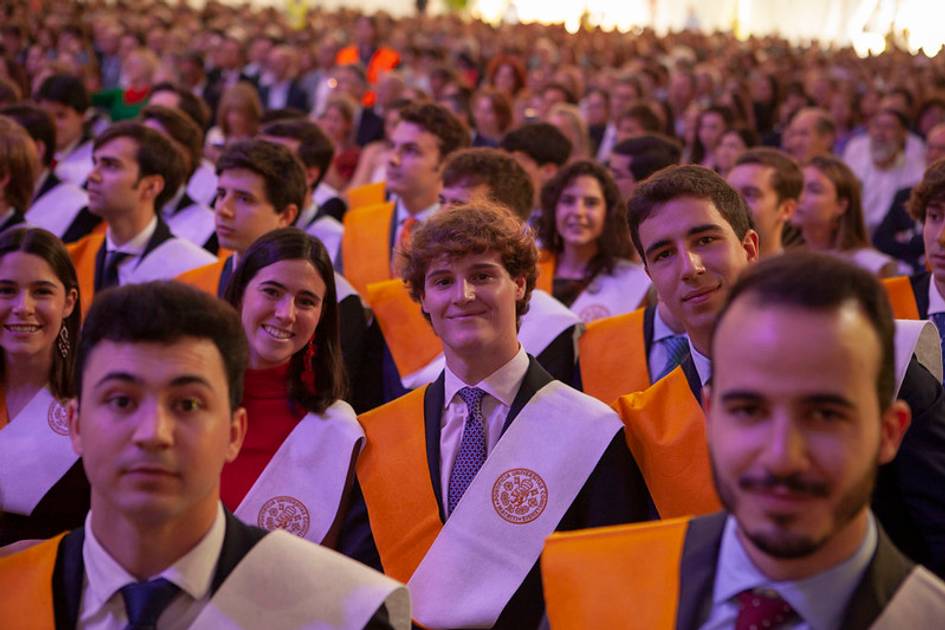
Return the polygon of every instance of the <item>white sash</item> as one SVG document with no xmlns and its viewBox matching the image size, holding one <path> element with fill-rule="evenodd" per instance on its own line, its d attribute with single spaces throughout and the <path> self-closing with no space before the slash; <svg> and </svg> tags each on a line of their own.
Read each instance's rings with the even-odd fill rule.
<svg viewBox="0 0 945 630">
<path fill-rule="evenodd" d="M 520 412 L 479 471 L 408 583 L 414 603 L 414 619 L 427 628 L 468 628 L 491 627 L 539 557 L 546 537 L 551 534 L 593 471 L 606 448 L 623 424 L 609 407 L 555 380 L 542 388 Z"/>
<path fill-rule="evenodd" d="M 163 217 L 174 236 L 184 239 L 202 248 L 215 232 L 215 221 L 213 211 L 203 204 L 196 203 L 172 213 L 164 213 Z"/>
<path fill-rule="evenodd" d="M 911 358 L 915 353 L 917 360 L 941 383 L 943 379 L 943 364 L 940 339 L 936 328 L 932 322 L 925 320 L 895 320 L 895 343 L 896 391 L 897 395 L 903 383 Z"/>
<path fill-rule="evenodd" d="M 62 237 L 82 209 L 88 205 L 88 198 L 85 191 L 71 183 L 63 182 L 43 195 L 33 203 L 26 215 L 26 220 L 28 224 L 48 230 L 57 236 Z"/>
<path fill-rule="evenodd" d="M 548 293 L 537 289 L 532 292 L 528 311 L 521 319 L 521 324 L 518 334 L 518 339 L 527 353 L 537 357 L 562 333 L 570 327 L 577 326 L 576 335 L 583 330 L 581 320 L 569 309 Z M 433 361 L 416 371 L 401 378 L 402 385 L 408 389 L 413 389 L 434 381 L 445 366 L 445 360 L 442 352 Z"/>
<path fill-rule="evenodd" d="M 921 566 L 916 566 L 893 596 L 891 600 L 870 628 L 874 630 L 899 630 L 940 627 L 945 619 L 945 584 L 935 576 Z"/>
<path fill-rule="evenodd" d="M 187 183 L 186 193 L 195 201 L 209 206 L 216 193 L 217 179 L 214 167 L 208 160 L 202 160 L 200 164 Z"/>
<path fill-rule="evenodd" d="M 333 217 L 329 216 L 324 216 L 319 218 L 308 226 L 306 230 L 307 233 L 319 239 L 325 246 L 331 260 L 333 261 L 337 260 L 344 229 L 342 224 Z"/>
<path fill-rule="evenodd" d="M 386 605 L 390 623 L 397 630 L 410 629 L 410 605 L 408 592 L 400 583 L 338 553 L 302 540 L 281 531 L 275 531 L 259 541 L 233 570 L 190 627 L 190 630 L 264 629 L 269 630 L 362 630 L 381 605 Z"/>
<path fill-rule="evenodd" d="M 93 167 L 92 155 L 93 151 L 93 141 L 89 140 L 79 145 L 68 155 L 59 160 L 54 171 L 59 179 L 73 184 L 80 187 L 84 184 Z"/>
<path fill-rule="evenodd" d="M 45 387 L 41 389 L 10 423 L 0 431 L 0 509 L 18 514 L 29 515 L 47 492 L 56 484 L 78 459 L 69 438 L 65 409 Z"/>
<path fill-rule="evenodd" d="M 613 275 L 601 273 L 586 287 L 570 307 L 585 323 L 606 317 L 632 312 L 637 309 L 643 301 L 650 286 L 650 280 L 642 266 L 628 261 L 620 261 L 616 265 Z"/>
<path fill-rule="evenodd" d="M 339 400 L 329 407 L 322 416 L 309 413 L 296 426 L 281 445 L 235 511 L 235 515 L 243 521 L 269 530 L 282 529 L 315 543 L 321 543 L 335 521 L 343 496 L 356 445 L 363 444 L 364 433 L 352 408 L 346 402 Z"/>
<path fill-rule="evenodd" d="M 132 272 L 128 283 L 141 283 L 155 280 L 172 279 L 189 270 L 215 262 L 217 258 L 200 247 L 182 238 L 171 238 L 158 246 L 142 259 Z"/>
<path fill-rule="evenodd" d="M 356 290 L 354 288 L 343 276 L 336 272 L 335 271 L 334 277 L 336 288 L 336 302 L 339 303 L 348 297 L 354 295 L 360 297 Z"/>
</svg>

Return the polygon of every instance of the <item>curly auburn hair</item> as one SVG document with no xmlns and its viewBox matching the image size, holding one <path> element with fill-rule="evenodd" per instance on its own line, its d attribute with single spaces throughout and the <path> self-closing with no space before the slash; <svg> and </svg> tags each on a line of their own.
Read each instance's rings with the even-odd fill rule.
<svg viewBox="0 0 945 630">
<path fill-rule="evenodd" d="M 525 293 L 516 304 L 517 321 L 527 312 L 531 294 L 536 284 L 538 252 L 531 230 L 505 207 L 486 203 L 477 203 L 443 210 L 436 213 L 413 232 L 408 246 L 398 252 L 402 278 L 407 284 L 413 299 L 419 302 L 424 294 L 426 274 L 432 263 L 443 257 L 453 260 L 466 256 L 494 252 L 499 255 L 503 266 L 512 278 L 525 277 Z"/>
</svg>

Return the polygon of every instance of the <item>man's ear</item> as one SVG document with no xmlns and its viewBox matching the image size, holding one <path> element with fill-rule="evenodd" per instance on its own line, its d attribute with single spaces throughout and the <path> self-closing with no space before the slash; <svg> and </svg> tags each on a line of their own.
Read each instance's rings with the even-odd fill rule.
<svg viewBox="0 0 945 630">
<path fill-rule="evenodd" d="M 239 453 L 245 437 L 247 428 L 247 413 L 244 407 L 238 407 L 233 413 L 230 426 L 229 441 L 226 457 L 226 463 L 234 461 Z"/>
<path fill-rule="evenodd" d="M 141 177 L 139 181 L 139 187 L 141 194 L 145 196 L 145 198 L 154 202 L 164 189 L 165 185 L 164 177 L 155 174 Z"/>
<path fill-rule="evenodd" d="M 911 423 L 911 411 L 907 403 L 897 399 L 882 415 L 882 420 L 878 461 L 880 465 L 888 463 L 894 459 L 902 442 L 904 435 Z"/>
<path fill-rule="evenodd" d="M 305 168 L 306 180 L 309 188 L 312 188 L 314 193 L 315 182 L 317 182 L 321 176 L 321 169 L 316 166 L 307 166 Z"/>
<path fill-rule="evenodd" d="M 523 275 L 512 279 L 516 286 L 516 301 L 523 299 L 525 295 L 527 283 L 525 276 Z"/>
<path fill-rule="evenodd" d="M 66 405 L 67 423 L 69 431 L 69 435 L 74 452 L 81 457 L 83 453 L 79 419 L 79 403 L 77 398 L 73 398 L 68 401 Z"/>
<path fill-rule="evenodd" d="M 797 199 L 786 199 L 779 204 L 777 211 L 779 222 L 786 223 L 793 217 L 797 207 L 798 201 Z"/>
<path fill-rule="evenodd" d="M 754 229 L 749 229 L 742 240 L 742 245 L 746 253 L 748 262 L 754 262 L 759 258 L 760 244 L 758 233 Z"/>
<path fill-rule="evenodd" d="M 278 222 L 280 227 L 286 227 L 294 225 L 299 213 L 299 207 L 295 204 L 288 204 L 282 212 L 277 216 L 279 217 Z"/>
</svg>

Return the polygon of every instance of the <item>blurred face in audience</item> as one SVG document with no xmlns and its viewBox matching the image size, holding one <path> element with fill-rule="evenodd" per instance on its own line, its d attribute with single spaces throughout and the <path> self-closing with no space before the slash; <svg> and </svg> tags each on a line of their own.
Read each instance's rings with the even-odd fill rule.
<svg viewBox="0 0 945 630">
<path fill-rule="evenodd" d="M 265 186 L 265 179 L 260 175 L 247 169 L 237 168 L 223 171 L 218 178 L 217 191 L 214 205 L 216 232 L 221 247 L 240 253 L 244 251 L 258 238 L 269 231 L 293 224 L 298 209 L 288 209 L 280 214 L 269 200 Z"/>
<path fill-rule="evenodd" d="M 772 167 L 759 164 L 742 164 L 734 167 L 729 173 L 726 179 L 729 184 L 738 191 L 748 206 L 759 234 L 762 251 L 766 254 L 773 243 L 780 242 L 780 232 L 785 222 L 790 219 L 796 205 L 796 200 L 779 200 L 778 195 L 772 184 L 775 171 Z"/>
<path fill-rule="evenodd" d="M 784 134 L 783 143 L 785 151 L 800 163 L 804 163 L 813 157 L 820 154 L 830 154 L 832 149 L 832 137 L 827 134 L 822 134 L 817 128 L 817 121 L 820 114 L 815 111 L 807 109 L 799 112 L 795 115 Z"/>
<path fill-rule="evenodd" d="M 803 170 L 804 182 L 796 213 L 791 221 L 803 230 L 822 229 L 836 225 L 840 218 L 847 210 L 847 200 L 839 198 L 834 183 L 824 174 L 814 166 L 805 166 Z"/>
<path fill-rule="evenodd" d="M 392 133 L 392 146 L 388 155 L 387 174 L 388 188 L 397 195 L 415 196 L 438 190 L 440 185 L 441 161 L 438 138 L 415 123 L 400 121 Z"/>
<path fill-rule="evenodd" d="M 936 161 L 945 157 L 945 122 L 932 128 L 929 132 L 926 139 L 926 164 L 929 165 Z"/>
<path fill-rule="evenodd" d="M 64 150 L 80 139 L 83 131 L 85 119 L 82 114 L 68 106 L 54 101 L 42 100 L 38 105 L 52 117 L 56 130 L 56 150 Z"/>
<path fill-rule="evenodd" d="M 623 200 L 628 200 L 633 191 L 636 187 L 636 180 L 631 169 L 632 160 L 632 156 L 621 154 L 616 152 L 612 152 L 608 158 L 608 166 Z"/>
<path fill-rule="evenodd" d="M 747 146 L 739 133 L 735 131 L 728 131 L 723 136 L 715 152 L 716 167 L 719 173 L 724 177 L 730 172 L 739 156 L 747 149 Z"/>
<path fill-rule="evenodd" d="M 870 152 L 874 163 L 879 166 L 886 166 L 891 164 L 905 147 L 906 131 L 898 117 L 894 114 L 889 112 L 878 112 L 870 121 L 868 129 L 870 141 Z"/>
<path fill-rule="evenodd" d="M 945 286 L 945 199 L 939 198 L 934 198 L 928 203 L 923 224 L 923 238 L 927 262 L 938 284 Z"/>
</svg>

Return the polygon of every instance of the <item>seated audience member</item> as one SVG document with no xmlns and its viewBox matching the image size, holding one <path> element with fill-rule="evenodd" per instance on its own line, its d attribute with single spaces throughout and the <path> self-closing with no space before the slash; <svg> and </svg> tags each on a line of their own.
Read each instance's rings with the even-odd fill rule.
<svg viewBox="0 0 945 630">
<path fill-rule="evenodd" d="M 633 311 L 645 302 L 650 283 L 642 267 L 630 260 L 632 248 L 626 222 L 625 206 L 615 183 L 606 168 L 588 160 L 580 160 L 565 166 L 546 184 L 541 193 L 542 215 L 539 237 L 544 249 L 539 264 L 538 286 L 570 308 L 585 322 Z"/>
<path fill-rule="evenodd" d="M 205 151 L 209 159 L 214 162 L 227 145 L 238 140 L 250 139 L 258 132 L 263 111 L 257 91 L 253 85 L 245 82 L 239 82 L 227 88 L 223 94 L 217 112 L 217 126 L 211 128 L 206 135 L 205 144 Z"/>
<path fill-rule="evenodd" d="M 281 528 L 313 542 L 334 546 L 353 479 L 354 460 L 362 446 L 363 432 L 350 405 L 343 401 L 348 389 L 339 333 L 339 310 L 332 266 L 323 244 L 296 228 L 281 228 L 263 235 L 244 253 L 224 296 L 240 312 L 243 328 L 250 346 L 242 405 L 247 410 L 247 433 L 238 457 L 223 467 L 220 496 L 224 505 L 245 522 L 256 522 L 267 529 Z"/>
<path fill-rule="evenodd" d="M 444 359 L 442 344 L 401 280 L 397 279 L 369 285 L 367 299 L 384 338 L 383 373 L 384 399 L 390 400 L 432 381 L 442 371 Z M 531 181 L 516 160 L 496 149 L 476 148 L 458 150 L 448 158 L 443 168 L 443 182 L 440 197 L 441 209 L 476 203 L 495 203 L 509 209 L 523 221 L 529 215 L 532 200 Z M 575 339 L 580 319 L 547 292 L 537 289 L 532 292 L 528 311 L 522 318 L 518 336 L 521 343 L 553 377 L 564 382 L 572 380 L 575 364 Z"/>
<path fill-rule="evenodd" d="M 124 54 L 121 67 L 122 83 L 121 87 L 102 90 L 91 95 L 91 104 L 105 111 L 112 122 L 116 122 L 136 118 L 145 105 L 158 68 L 159 60 L 153 51 L 143 47 L 138 47 Z"/>
<path fill-rule="evenodd" d="M 215 255 L 220 248 L 215 234 L 213 213 L 207 205 L 194 199 L 188 192 L 187 187 L 201 162 L 202 156 L 202 132 L 189 118 L 177 110 L 158 105 L 149 105 L 142 110 L 140 119 L 143 124 L 163 134 L 176 143 L 184 162 L 185 178 L 173 195 L 160 210 L 160 214 L 174 235 L 187 240 Z"/>
<path fill-rule="evenodd" d="M 35 145 L 26 131 L 13 120 L 0 114 L 0 232 L 25 221 L 24 212 L 29 205 L 34 191 L 35 182 L 39 174 L 39 159 Z"/>
<path fill-rule="evenodd" d="M 4 331 L 0 339 L 2 359 L 2 384 L 0 388 L 0 492 L 0 546 L 19 540 L 45 538 L 81 524 L 89 505 L 89 488 L 80 464 L 68 443 L 64 403 L 74 395 L 73 369 L 80 322 L 79 293 L 75 272 L 63 245 L 49 232 L 36 228 L 17 227 L 0 234 L 0 316 Z"/>
<path fill-rule="evenodd" d="M 493 88 L 483 87 L 474 95 L 472 103 L 472 113 L 475 129 L 472 140 L 471 145 L 475 147 L 497 147 L 512 123 L 512 115 L 511 104 L 504 94 Z"/>
<path fill-rule="evenodd" d="M 716 168 L 716 161 L 715 152 L 725 131 L 733 125 L 734 117 L 732 112 L 727 106 L 715 105 L 700 111 L 696 119 L 690 162 L 709 168 Z"/>
<path fill-rule="evenodd" d="M 110 287 L 158 279 L 168 279 L 212 261 L 213 256 L 193 243 L 174 236 L 158 212 L 171 198 L 183 181 L 183 157 L 170 139 L 138 122 L 125 121 L 111 126 L 95 138 L 93 155 L 94 167 L 88 178 L 89 208 L 92 213 L 102 218 L 107 226 L 104 234 L 93 233 L 68 246 L 85 302 L 83 306 L 86 310 L 96 292 Z"/>
<path fill-rule="evenodd" d="M 647 133 L 619 141 L 610 152 L 607 164 L 624 202 L 628 200 L 634 189 L 638 184 L 654 173 L 666 167 L 680 163 L 682 148 L 675 139 L 656 133 Z"/>
<path fill-rule="evenodd" d="M 669 627 L 658 620 L 675 619 L 675 628 L 800 628 L 932 627 L 945 615 L 945 584 L 922 567 L 917 567 L 896 549 L 869 505 L 880 468 L 894 460 L 910 421 L 909 406 L 895 397 L 894 326 L 890 309 L 878 283 L 870 274 L 846 262 L 821 255 L 801 253 L 760 262 L 734 285 L 720 314 L 711 344 L 715 369 L 706 408 L 708 441 L 716 487 L 725 511 L 708 516 L 553 536 L 541 557 L 551 626 L 565 630 L 595 627 L 622 627 L 630 617 L 641 627 Z"/>
<path fill-rule="evenodd" d="M 914 186 L 907 186 L 896 192 L 888 212 L 873 236 L 873 243 L 878 250 L 895 258 L 910 266 L 917 273 L 925 269 L 925 251 L 922 225 L 916 222 L 908 209 L 908 203 Z M 925 156 L 927 168 L 945 156 L 945 123 L 940 123 L 931 128 L 926 137 L 926 151 Z"/>
<path fill-rule="evenodd" d="M 56 128 L 55 173 L 61 180 L 69 182 L 77 186 L 83 186 L 92 168 L 92 137 L 86 127 L 86 113 L 90 105 L 89 95 L 81 79 L 70 75 L 56 74 L 45 79 L 34 95 L 35 100 L 52 118 Z"/>
<path fill-rule="evenodd" d="M 861 204 L 861 187 L 858 179 L 845 163 L 836 157 L 822 155 L 812 158 L 803 168 L 804 183 L 796 209 L 791 221 L 801 232 L 808 250 L 833 252 L 848 259 L 881 277 L 898 275 L 898 264 L 895 260 L 871 247 Z"/>
<path fill-rule="evenodd" d="M 689 338 L 690 353 L 678 367 L 644 391 L 619 398 L 615 406 L 624 421 L 629 445 L 640 467 L 661 517 L 709 513 L 720 506 L 713 487 L 705 443 L 705 418 L 701 405 L 703 388 L 713 375 L 708 343 L 719 311 L 736 278 L 758 258 L 757 234 L 751 229 L 748 210 L 740 196 L 715 173 L 697 166 L 669 168 L 638 188 L 630 204 L 630 233 L 646 264 L 658 296 L 682 324 Z M 914 418 L 897 457 L 880 469 L 872 508 L 896 545 L 911 558 L 938 573 L 945 572 L 945 543 L 937 523 L 945 522 L 945 498 L 927 491 L 929 479 L 939 477 L 945 470 L 945 397 L 940 384 L 926 366 L 911 356 L 920 340 L 904 326 L 901 347 L 897 355 L 897 396 L 910 404 Z M 929 355 L 919 351 L 918 356 L 926 362 Z"/>
<path fill-rule="evenodd" d="M 180 111 L 193 121 L 198 126 L 202 133 L 209 127 L 210 113 L 207 103 L 199 96 L 193 92 L 169 82 L 162 82 L 152 88 L 148 101 L 148 105 L 160 105 Z"/>
<path fill-rule="evenodd" d="M 572 149 L 571 141 L 554 126 L 548 123 L 528 123 L 509 132 L 502 140 L 500 148 L 511 154 L 531 178 L 535 195 L 531 224 L 535 225 L 540 216 L 540 201 L 538 196 L 544 185 L 548 181 L 569 161 Z"/>
<path fill-rule="evenodd" d="M 729 129 L 724 132 L 715 153 L 716 164 L 715 169 L 722 177 L 727 177 L 739 158 L 745 151 L 758 144 L 757 134 L 749 128 L 737 126 Z"/>
<path fill-rule="evenodd" d="M 354 143 L 354 124 L 358 108 L 357 102 L 342 93 L 329 98 L 323 111 L 318 118 L 318 125 L 333 145 L 334 155 L 329 167 L 324 174 L 317 194 L 325 200 L 336 198 L 347 188 L 358 164 L 362 148 Z"/>
<path fill-rule="evenodd" d="M 830 113 L 825 110 L 814 107 L 805 107 L 795 113 L 782 137 L 782 149 L 800 164 L 805 164 L 814 157 L 820 155 L 831 155 L 837 140 L 836 126 Z"/>
<path fill-rule="evenodd" d="M 422 223 L 437 210 L 443 162 L 452 152 L 469 144 L 469 133 L 446 108 L 435 104 L 425 103 L 405 107 L 400 113 L 400 119 L 392 134 L 392 147 L 388 157 L 387 174 L 387 190 L 395 196 L 394 200 L 350 210 L 344 216 L 345 229 L 342 244 L 343 274 L 358 291 L 364 294 L 369 283 L 392 279 L 395 247 L 406 242 L 416 225 Z"/>
<path fill-rule="evenodd" d="M 403 275 L 442 342 L 446 367 L 435 382 L 360 417 L 368 442 L 358 462 L 358 479 L 370 528 L 343 542 L 342 549 L 358 558 L 378 558 L 386 573 L 410 584 L 416 623 L 435 628 L 537 628 L 544 613 L 537 562 L 544 539 L 551 531 L 638 520 L 649 515 L 637 472 L 624 444 L 618 421 L 608 407 L 552 379 L 522 348 L 515 333 L 535 283 L 537 254 L 533 239 L 518 219 L 501 207 L 476 204 L 441 210 L 418 227 L 404 253 Z"/>
<path fill-rule="evenodd" d="M 55 127 L 51 117 L 42 109 L 34 105 L 22 104 L 0 109 L 0 115 L 7 116 L 24 128 L 32 139 L 35 146 L 38 159 L 37 176 L 29 206 L 25 211 L 27 221 L 32 225 L 43 228 L 53 233 L 66 243 L 73 242 L 84 236 L 101 223 L 101 219 L 88 211 L 88 197 L 85 191 L 74 184 L 61 180 L 52 168 L 55 149 Z M 22 174 L 12 179 L 21 180 Z"/>
<path fill-rule="evenodd" d="M 616 121 L 616 132 L 615 136 L 616 144 L 631 138 L 649 134 L 658 134 L 664 130 L 665 125 L 650 105 L 644 102 L 639 102 L 631 106 L 618 115 Z"/>
<path fill-rule="evenodd" d="M 559 103 L 552 106 L 547 117 L 547 121 L 563 133 L 570 141 L 572 149 L 569 155 L 570 161 L 591 159 L 590 139 L 586 125 L 577 106 L 569 103 Z"/>
<path fill-rule="evenodd" d="M 220 471 L 237 457 L 246 432 L 246 411 L 240 405 L 247 348 L 238 315 L 226 304 L 178 283 L 154 282 L 117 288 L 98 297 L 88 316 L 76 362 L 76 398 L 68 405 L 67 420 L 73 448 L 80 455 L 91 486 L 91 509 L 83 526 L 0 560 L 0 616 L 7 627 L 206 628 L 261 626 L 286 629 L 331 624 L 341 628 L 408 628 L 407 594 L 400 585 L 326 549 L 282 532 L 270 532 L 241 523 L 220 504 Z"/>
<path fill-rule="evenodd" d="M 786 242 L 799 238 L 798 230 L 790 222 L 795 213 L 804 183 L 802 170 L 789 155 L 776 149 L 760 147 L 747 150 L 737 160 L 734 167 L 726 177 L 726 182 L 737 191 L 748 207 L 754 228 L 759 234 L 760 256 L 778 255 L 784 252 Z"/>
</svg>

